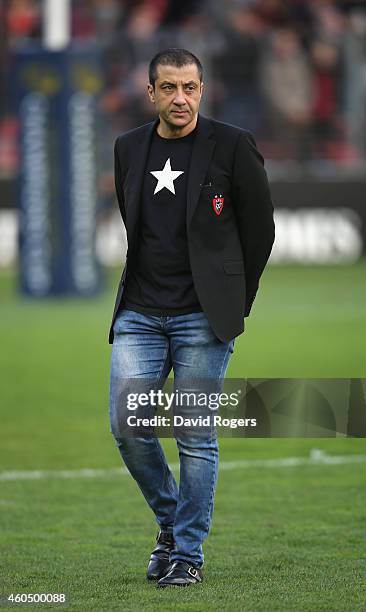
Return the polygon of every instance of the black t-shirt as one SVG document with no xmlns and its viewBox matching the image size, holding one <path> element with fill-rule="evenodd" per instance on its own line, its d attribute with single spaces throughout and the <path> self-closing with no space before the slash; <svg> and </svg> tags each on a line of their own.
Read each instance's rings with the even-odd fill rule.
<svg viewBox="0 0 366 612">
<path fill-rule="evenodd" d="M 186 214 L 188 174 L 192 147 L 195 135 L 195 130 L 185 137 L 173 139 L 161 138 L 156 131 L 153 136 L 147 161 L 142 189 L 139 224 L 138 247 L 132 261 L 128 261 L 126 284 L 122 302 L 122 306 L 142 313 L 160 315 L 174 315 L 202 311 L 194 288 L 189 257 L 186 228 Z"/>
</svg>

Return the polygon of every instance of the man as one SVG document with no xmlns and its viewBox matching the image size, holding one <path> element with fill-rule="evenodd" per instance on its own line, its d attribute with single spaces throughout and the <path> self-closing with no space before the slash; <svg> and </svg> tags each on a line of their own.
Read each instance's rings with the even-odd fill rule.
<svg viewBox="0 0 366 612">
<path fill-rule="evenodd" d="M 202 543 L 208 534 L 211 522 L 218 465 L 218 447 L 215 433 L 192 432 L 188 436 L 175 431 L 180 460 L 180 478 L 179 489 L 168 466 L 158 438 L 150 435 L 126 436 L 120 423 L 125 419 L 126 406 L 120 399 L 131 379 L 139 379 L 139 390 L 152 382 L 160 389 L 172 368 L 177 389 L 188 380 L 210 379 L 217 389 L 223 379 L 236 337 L 244 331 L 243 317 L 248 316 L 274 240 L 273 209 L 262 157 L 257 150 L 252 136 L 244 130 L 205 118 L 198 114 L 203 87 L 201 63 L 191 52 L 181 49 L 169 49 L 156 55 L 150 63 L 148 94 L 158 114 L 156 121 L 120 136 L 115 142 L 115 182 L 120 211 L 127 231 L 128 249 L 126 264 L 119 286 L 110 333 L 112 344 L 110 407 L 111 431 L 124 461 L 154 513 L 160 530 L 147 570 L 147 579 L 158 580 L 158 587 L 194 585 L 202 581 Z"/>
</svg>

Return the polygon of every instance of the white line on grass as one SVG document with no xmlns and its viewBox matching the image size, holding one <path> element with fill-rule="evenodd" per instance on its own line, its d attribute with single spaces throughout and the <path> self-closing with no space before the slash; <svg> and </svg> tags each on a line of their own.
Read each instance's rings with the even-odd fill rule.
<svg viewBox="0 0 366 612">
<path fill-rule="evenodd" d="M 340 465 L 360 463 L 366 463 L 366 455 L 327 455 L 324 451 L 317 449 L 311 449 L 309 457 L 289 457 L 272 459 L 256 460 L 220 461 L 220 470 L 229 470 L 245 468 L 278 468 L 295 467 L 305 465 Z M 34 480 L 55 478 L 58 479 L 91 478 L 108 477 L 118 475 L 128 475 L 129 473 L 125 466 L 120 468 L 100 469 L 58 470 L 14 471 L 8 471 L 0 472 L 0 481 Z M 178 470 L 180 465 L 176 463 L 171 465 L 172 470 Z"/>
</svg>

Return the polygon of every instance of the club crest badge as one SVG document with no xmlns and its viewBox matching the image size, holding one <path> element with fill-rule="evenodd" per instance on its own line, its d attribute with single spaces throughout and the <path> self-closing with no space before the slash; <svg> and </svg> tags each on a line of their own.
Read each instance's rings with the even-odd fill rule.
<svg viewBox="0 0 366 612">
<path fill-rule="evenodd" d="M 220 195 L 216 194 L 214 198 L 212 199 L 212 203 L 213 209 L 216 214 L 216 215 L 220 215 L 223 209 L 224 203 L 224 198 L 221 193 Z"/>
</svg>

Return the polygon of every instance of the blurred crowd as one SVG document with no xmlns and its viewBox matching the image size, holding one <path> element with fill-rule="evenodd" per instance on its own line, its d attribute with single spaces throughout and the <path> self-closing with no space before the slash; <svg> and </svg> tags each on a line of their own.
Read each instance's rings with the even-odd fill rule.
<svg viewBox="0 0 366 612">
<path fill-rule="evenodd" d="M 207 0 L 74 0 L 72 4 L 72 37 L 74 41 L 97 43 L 102 50 L 105 85 L 100 100 L 100 110 L 105 127 L 104 186 L 106 193 L 113 187 L 107 169 L 110 165 L 113 140 L 118 133 L 150 120 L 154 112 L 146 96 L 147 68 L 150 59 L 157 51 L 169 46 L 184 47 L 197 54 L 204 64 L 206 86 L 202 112 L 216 118 L 252 130 L 266 158 L 274 160 L 333 160 L 335 164 L 351 165 L 365 159 L 366 147 L 366 1 L 360 0 Z M 0 174 L 16 173 L 17 161 L 16 140 L 17 120 L 13 113 L 7 86 L 9 58 L 17 46 L 42 38 L 42 0 L 3 0 L 0 9 L 1 32 L 0 41 L 1 80 L 0 89 Z"/>
</svg>

